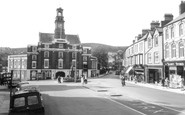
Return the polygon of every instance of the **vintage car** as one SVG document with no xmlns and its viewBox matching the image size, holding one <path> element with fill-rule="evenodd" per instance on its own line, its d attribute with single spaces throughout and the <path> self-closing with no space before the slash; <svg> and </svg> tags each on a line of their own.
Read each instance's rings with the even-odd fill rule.
<svg viewBox="0 0 185 115">
<path fill-rule="evenodd" d="M 10 104 L 9 115 L 44 115 L 45 111 L 44 109 L 43 100 L 40 92 L 34 89 L 25 90 L 27 89 L 20 91 L 15 93 L 15 94 L 11 96 L 10 100 Z"/>
</svg>

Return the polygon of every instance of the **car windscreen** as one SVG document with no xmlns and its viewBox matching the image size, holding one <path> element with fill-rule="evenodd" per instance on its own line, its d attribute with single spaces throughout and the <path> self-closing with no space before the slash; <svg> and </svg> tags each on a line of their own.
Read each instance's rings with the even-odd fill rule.
<svg viewBox="0 0 185 115">
<path fill-rule="evenodd" d="M 38 97 L 36 96 L 28 96 L 28 105 L 33 105 L 38 104 Z"/>
<path fill-rule="evenodd" d="M 14 101 L 14 107 L 20 107 L 25 106 L 25 97 L 18 97 L 20 98 L 15 98 Z"/>
</svg>

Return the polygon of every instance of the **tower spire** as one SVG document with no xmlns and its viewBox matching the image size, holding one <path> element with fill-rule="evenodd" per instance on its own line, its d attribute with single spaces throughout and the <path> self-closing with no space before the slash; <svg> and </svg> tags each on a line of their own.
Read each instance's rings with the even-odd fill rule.
<svg viewBox="0 0 185 115">
<path fill-rule="evenodd" d="M 55 22 L 55 39 L 64 39 L 65 37 L 64 22 L 65 22 L 64 19 L 63 14 L 63 10 L 60 6 L 60 8 L 57 8 L 56 13 L 57 11 Z"/>
</svg>

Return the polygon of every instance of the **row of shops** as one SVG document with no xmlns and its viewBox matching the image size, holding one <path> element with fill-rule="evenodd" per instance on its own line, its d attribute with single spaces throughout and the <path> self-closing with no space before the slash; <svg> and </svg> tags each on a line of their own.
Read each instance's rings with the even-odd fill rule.
<svg viewBox="0 0 185 115">
<path fill-rule="evenodd" d="M 128 66 L 130 67 L 125 68 L 124 72 L 123 70 L 125 76 L 126 76 L 128 80 L 133 80 L 137 79 L 137 82 L 142 82 L 156 84 L 162 84 L 162 80 L 167 79 L 169 80 L 169 87 L 178 88 L 183 83 L 185 84 L 184 80 L 185 78 L 185 69 L 184 64 L 185 66 L 185 61 L 178 61 L 180 62 L 175 61 L 177 62 L 164 62 L 164 66 L 156 66 L 140 65 Z"/>
</svg>

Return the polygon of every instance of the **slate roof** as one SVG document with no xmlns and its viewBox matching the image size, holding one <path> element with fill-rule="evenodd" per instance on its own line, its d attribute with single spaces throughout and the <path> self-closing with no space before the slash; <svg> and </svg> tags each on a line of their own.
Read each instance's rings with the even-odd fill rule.
<svg viewBox="0 0 185 115">
<path fill-rule="evenodd" d="M 52 42 L 55 38 L 54 37 L 54 33 L 39 33 L 39 42 L 44 43 L 52 43 Z M 81 44 L 80 40 L 78 35 L 74 35 L 66 34 L 65 40 L 66 39 L 69 43 L 70 44 Z"/>
<path fill-rule="evenodd" d="M 51 43 L 54 39 L 54 34 L 52 33 L 39 33 L 39 42 L 46 43 Z"/>
<path fill-rule="evenodd" d="M 80 40 L 78 35 L 71 35 L 67 34 L 66 37 L 65 37 L 70 44 L 81 44 Z"/>
<path fill-rule="evenodd" d="M 180 20 L 185 18 L 185 11 L 184 13 L 180 15 L 176 18 L 170 22 L 165 25 L 166 26 L 176 22 Z"/>
</svg>

